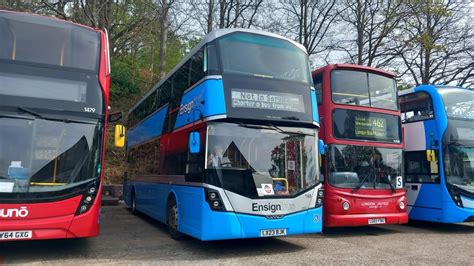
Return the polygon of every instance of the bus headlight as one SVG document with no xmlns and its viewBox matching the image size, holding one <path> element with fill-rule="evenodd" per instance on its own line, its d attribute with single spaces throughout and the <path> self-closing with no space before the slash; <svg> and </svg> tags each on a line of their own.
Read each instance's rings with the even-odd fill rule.
<svg viewBox="0 0 474 266">
<path fill-rule="evenodd" d="M 346 211 L 348 211 L 350 209 L 350 205 L 349 202 L 345 201 L 342 205 L 342 208 Z"/>
<path fill-rule="evenodd" d="M 91 207 L 97 195 L 98 188 L 99 182 L 97 181 L 93 181 L 95 182 L 90 183 L 83 193 L 80 203 L 76 212 L 75 215 L 79 215 L 84 213 L 88 211 Z"/>
<path fill-rule="evenodd" d="M 402 210 L 404 210 L 406 206 L 404 202 L 402 201 L 400 201 L 399 204 L 399 208 Z"/>
<path fill-rule="evenodd" d="M 321 188 L 320 188 L 317 193 L 316 205 L 314 206 L 317 208 L 323 205 L 324 194 L 324 190 Z"/>
<path fill-rule="evenodd" d="M 455 203 L 456 203 L 457 206 L 463 208 L 463 205 L 461 197 L 457 194 L 454 194 L 453 198 Z"/>
<path fill-rule="evenodd" d="M 218 197 L 216 192 L 210 192 L 209 195 L 210 199 L 213 200 L 217 199 L 217 197 Z"/>
<path fill-rule="evenodd" d="M 218 191 L 211 189 L 206 189 L 205 192 L 206 196 L 206 200 L 210 206 L 211 209 L 217 211 L 225 211 L 225 207 Z"/>
</svg>

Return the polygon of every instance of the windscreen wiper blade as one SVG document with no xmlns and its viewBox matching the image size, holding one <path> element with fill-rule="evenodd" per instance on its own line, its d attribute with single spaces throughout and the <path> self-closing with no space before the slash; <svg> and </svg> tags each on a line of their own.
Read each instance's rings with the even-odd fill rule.
<svg viewBox="0 0 474 266">
<path fill-rule="evenodd" d="M 370 174 L 368 174 L 364 175 L 364 176 L 357 186 L 352 189 L 352 192 L 356 192 L 357 191 L 362 187 L 365 182 L 365 181 L 369 175 Z"/>
<path fill-rule="evenodd" d="M 388 177 L 386 175 L 386 178 L 393 194 L 394 193 L 396 192 L 396 189 L 393 185 Z"/>
<path fill-rule="evenodd" d="M 22 112 L 27 113 L 39 118 L 44 119 L 44 117 L 40 114 L 28 108 L 19 106 L 20 107 L 17 107 L 18 110 Z"/>
<path fill-rule="evenodd" d="M 298 132 L 286 131 L 272 124 L 262 125 L 251 125 L 243 123 L 239 123 L 239 126 L 247 128 L 258 129 L 271 129 L 283 134 L 294 135 L 299 135 L 314 136 L 314 135 L 301 132 Z"/>
<path fill-rule="evenodd" d="M 314 135 L 301 132 L 294 132 L 286 131 L 272 124 L 269 124 L 270 128 L 271 127 L 280 133 L 296 135 L 315 136 Z"/>
<path fill-rule="evenodd" d="M 24 113 L 27 113 L 41 119 L 52 121 L 57 121 L 67 123 L 75 123 L 90 124 L 94 124 L 93 122 L 80 120 L 66 118 L 54 117 L 49 116 L 45 116 L 39 113 L 28 108 L 19 106 L 20 107 L 17 107 L 18 110 Z"/>
</svg>

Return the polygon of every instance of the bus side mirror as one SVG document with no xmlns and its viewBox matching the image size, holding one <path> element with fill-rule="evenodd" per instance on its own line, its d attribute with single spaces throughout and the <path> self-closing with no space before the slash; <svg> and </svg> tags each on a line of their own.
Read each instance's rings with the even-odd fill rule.
<svg viewBox="0 0 474 266">
<path fill-rule="evenodd" d="M 189 137 L 189 150 L 191 154 L 194 154 L 199 153 L 200 149 L 200 136 L 199 132 L 190 132 Z"/>
<path fill-rule="evenodd" d="M 115 147 L 119 148 L 123 148 L 125 146 L 126 134 L 126 127 L 120 124 L 116 124 L 118 125 L 115 125 L 114 140 Z"/>
<path fill-rule="evenodd" d="M 426 150 L 426 155 L 427 161 L 432 162 L 438 161 L 436 159 L 436 157 L 435 150 Z"/>
<path fill-rule="evenodd" d="M 123 113 L 121 112 L 115 112 L 117 113 L 112 113 L 108 115 L 108 122 L 110 123 L 114 123 L 120 120 L 121 122 L 123 118 Z"/>
<path fill-rule="evenodd" d="M 319 146 L 319 151 L 320 155 L 324 155 L 326 152 L 327 144 L 326 146 L 323 140 L 319 140 L 318 142 Z"/>
</svg>

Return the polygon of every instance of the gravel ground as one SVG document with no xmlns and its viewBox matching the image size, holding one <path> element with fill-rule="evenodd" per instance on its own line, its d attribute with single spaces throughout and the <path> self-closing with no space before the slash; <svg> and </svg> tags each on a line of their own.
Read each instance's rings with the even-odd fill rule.
<svg viewBox="0 0 474 266">
<path fill-rule="evenodd" d="M 44 265 L 59 264 L 63 265 L 104 264 L 112 265 L 123 264 L 200 264 L 204 265 L 213 264 L 354 264 L 378 265 L 383 264 L 441 264 L 474 265 L 474 224 L 452 224 L 412 223 L 408 225 L 394 225 L 330 229 L 322 235 L 304 235 L 291 237 L 203 242 L 192 238 L 182 241 L 171 240 L 163 225 L 143 215 L 133 216 L 124 205 L 102 208 L 102 220 L 101 233 L 98 238 L 65 240 L 32 241 L 0 243 L 0 264 L 37 264 Z"/>
</svg>

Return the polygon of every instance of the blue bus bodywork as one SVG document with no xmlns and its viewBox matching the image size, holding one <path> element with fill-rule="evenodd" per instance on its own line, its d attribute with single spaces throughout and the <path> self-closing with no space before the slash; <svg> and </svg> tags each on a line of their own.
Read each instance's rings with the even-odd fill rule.
<svg viewBox="0 0 474 266">
<path fill-rule="evenodd" d="M 462 189 L 462 183 L 451 184 L 446 174 L 446 146 L 449 141 L 453 141 L 453 136 L 448 136 L 450 123 L 455 123 L 457 119 L 448 118 L 445 105 L 442 94 L 452 90 L 460 90 L 461 88 L 446 87 L 442 86 L 422 85 L 410 90 L 404 91 L 400 94 L 405 142 L 405 173 L 407 178 L 406 182 L 409 218 L 415 220 L 451 223 L 474 221 L 474 200 L 472 191 Z M 471 187 L 472 173 L 473 163 L 471 157 L 471 162 L 467 162 L 465 178 Z M 428 162 L 426 151 L 432 151 L 434 157 L 432 162 Z M 472 121 L 463 121 L 467 126 L 472 128 Z M 467 141 L 472 144 L 473 138 Z"/>
<path fill-rule="evenodd" d="M 318 139 L 319 118 L 316 102 L 316 94 L 310 83 L 309 67 L 307 80 L 292 81 L 259 75 L 248 75 L 212 70 L 209 62 L 206 74 L 197 81 L 189 81 L 190 86 L 183 91 L 178 103 L 173 103 L 173 99 L 163 104 L 156 104 L 163 93 L 154 93 L 166 85 L 167 80 L 177 81 L 173 76 L 188 65 L 185 58 L 172 72 L 151 91 L 129 113 L 129 126 L 126 142 L 128 167 L 124 177 L 124 200 L 128 206 L 166 224 L 170 224 L 170 206 L 174 204 L 177 210 L 176 229 L 181 233 L 205 240 L 249 238 L 322 232 L 322 201 L 323 193 L 319 179 Z M 224 144 L 226 156 L 234 160 L 229 167 L 215 168 L 211 163 L 212 146 Z M 252 30 L 223 30 L 222 36 L 232 35 L 235 40 L 247 42 L 256 36 Z M 188 146 L 189 138 L 195 132 L 199 133 L 201 146 L 199 154 L 191 154 Z M 282 47 L 284 54 L 298 45 L 281 38 L 289 44 L 271 45 L 272 49 Z M 211 58 L 212 52 L 209 47 L 204 40 L 205 58 Z M 198 53 L 199 47 L 190 52 L 189 61 L 194 59 L 193 53 Z M 243 32 L 244 39 L 232 34 Z M 148 106 L 153 106 L 150 111 L 146 112 Z M 190 68 L 197 64 L 193 61 Z"/>
</svg>

